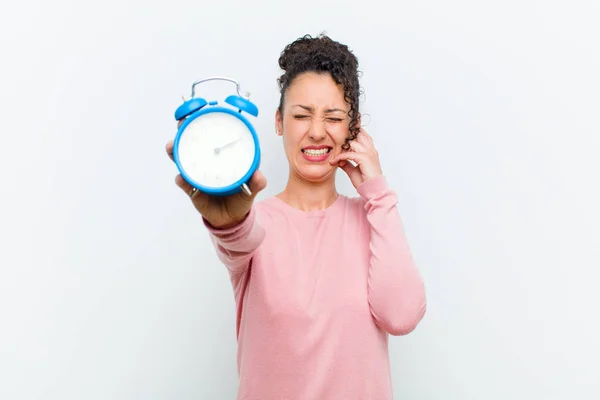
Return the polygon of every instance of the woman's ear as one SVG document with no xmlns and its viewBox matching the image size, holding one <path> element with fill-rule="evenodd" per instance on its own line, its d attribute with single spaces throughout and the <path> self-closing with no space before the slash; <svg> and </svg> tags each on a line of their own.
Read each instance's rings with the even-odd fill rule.
<svg viewBox="0 0 600 400">
<path fill-rule="evenodd" d="M 279 110 L 279 109 L 276 110 L 275 119 L 275 127 L 277 135 L 282 136 L 283 128 L 282 120 L 282 116 Z"/>
</svg>

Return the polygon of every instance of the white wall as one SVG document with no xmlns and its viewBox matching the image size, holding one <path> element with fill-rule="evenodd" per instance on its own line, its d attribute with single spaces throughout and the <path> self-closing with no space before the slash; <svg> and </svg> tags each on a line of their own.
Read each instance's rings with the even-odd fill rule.
<svg viewBox="0 0 600 400">
<path fill-rule="evenodd" d="M 285 44 L 306 33 L 326 32 L 351 46 L 362 61 L 367 130 L 376 140 L 386 174 L 397 191 L 410 242 L 427 284 L 430 311 L 418 329 L 408 336 L 392 339 L 393 383 L 397 399 L 465 400 L 550 399 L 600 399 L 599 339 L 599 160 L 600 59 L 598 47 L 600 7 L 597 1 L 478 1 L 360 2 L 174 1 L 154 3 L 131 0 L 90 2 L 59 0 L 51 2 L 3 2 L 0 11 L 1 180 L 0 323 L 0 399 L 145 399 L 233 399 L 236 391 L 234 307 L 230 284 L 186 195 L 173 184 L 176 169 L 164 153 L 164 143 L 175 135 L 174 111 L 194 80 L 211 75 L 230 75 L 240 80 L 262 111 L 257 123 L 264 147 L 263 169 L 270 182 L 264 197 L 280 190 L 285 182 L 285 159 L 272 123 L 277 100 L 278 56 Z M 230 86 L 212 85 L 217 100 L 229 92 Z M 351 185 L 340 175 L 340 190 L 351 195 Z"/>
</svg>

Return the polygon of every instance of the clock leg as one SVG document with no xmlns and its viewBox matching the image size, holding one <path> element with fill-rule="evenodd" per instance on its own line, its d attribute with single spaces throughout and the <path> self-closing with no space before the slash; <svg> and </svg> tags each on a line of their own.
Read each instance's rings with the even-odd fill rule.
<svg viewBox="0 0 600 400">
<path fill-rule="evenodd" d="M 244 192 L 245 193 L 249 196 L 252 196 L 252 193 L 249 188 L 246 184 L 243 184 L 241 187 Z"/>
</svg>

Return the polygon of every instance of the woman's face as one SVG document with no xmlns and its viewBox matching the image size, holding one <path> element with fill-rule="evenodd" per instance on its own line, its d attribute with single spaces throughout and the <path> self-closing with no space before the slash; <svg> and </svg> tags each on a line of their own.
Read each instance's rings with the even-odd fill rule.
<svg viewBox="0 0 600 400">
<path fill-rule="evenodd" d="M 296 77 L 289 87 L 284 102 L 283 112 L 276 111 L 276 128 L 279 135 L 283 136 L 283 144 L 290 167 L 290 172 L 303 180 L 314 182 L 320 182 L 334 177 L 337 165 L 330 165 L 329 160 L 336 155 L 342 152 L 342 147 L 349 133 L 349 105 L 345 100 L 342 86 L 336 84 L 332 77 L 327 73 L 320 74 L 309 72 Z"/>
</svg>

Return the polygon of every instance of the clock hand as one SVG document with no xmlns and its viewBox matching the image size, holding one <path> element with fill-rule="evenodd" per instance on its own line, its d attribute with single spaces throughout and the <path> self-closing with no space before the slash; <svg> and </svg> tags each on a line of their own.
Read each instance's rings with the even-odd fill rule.
<svg viewBox="0 0 600 400">
<path fill-rule="evenodd" d="M 219 147 L 216 147 L 214 150 L 215 154 L 219 154 L 221 150 L 241 140 L 241 137 L 238 137 L 238 138 L 226 144 Z"/>
</svg>

